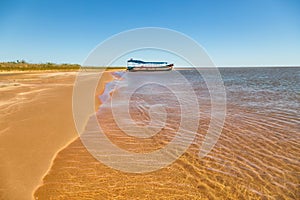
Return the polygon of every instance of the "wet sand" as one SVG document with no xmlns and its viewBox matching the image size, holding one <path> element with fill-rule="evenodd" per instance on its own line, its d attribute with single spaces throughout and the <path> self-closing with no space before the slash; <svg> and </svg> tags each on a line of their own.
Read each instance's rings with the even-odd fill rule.
<svg viewBox="0 0 300 200">
<path fill-rule="evenodd" d="M 226 122 L 221 136 L 213 150 L 204 158 L 199 158 L 198 152 L 208 127 L 210 106 L 207 99 L 202 100 L 200 126 L 195 141 L 186 152 L 172 164 L 157 171 L 141 174 L 125 173 L 111 168 L 96 160 L 86 149 L 79 138 L 73 124 L 71 103 L 74 74 L 65 73 L 53 75 L 49 74 L 36 74 L 12 76 L 2 76 L 1 101 L 0 164 L 0 199 L 31 199 L 34 194 L 34 199 L 300 199 L 300 147 L 299 112 L 281 109 L 264 112 L 259 108 L 253 108 L 242 106 L 229 99 Z M 168 123 L 169 129 L 164 129 L 162 133 L 148 139 L 138 139 L 129 137 L 118 129 L 110 108 L 103 108 L 97 115 L 97 121 L 90 120 L 91 124 L 99 123 L 108 137 L 115 145 L 132 152 L 148 152 L 161 148 L 173 138 L 172 130 L 177 130 L 176 118 L 170 119 Z M 150 117 L 133 105 L 131 115 L 137 120 L 143 120 Z M 179 106 L 175 102 L 169 112 L 176 113 Z M 100 95 L 105 86 L 100 84 L 96 93 Z M 240 97 L 246 95 L 237 93 L 235 89 L 233 94 Z M 131 100 L 136 101 L 140 96 L 136 96 Z M 99 101 L 95 106 L 95 112 L 99 105 Z M 88 126 L 86 131 L 93 131 Z M 108 75 L 107 81 L 112 78 Z"/>
<path fill-rule="evenodd" d="M 227 107 L 227 117 L 221 136 L 214 148 L 207 157 L 201 159 L 198 155 L 199 149 L 207 130 L 210 117 L 207 112 L 210 108 L 207 99 L 202 101 L 200 125 L 195 141 L 183 155 L 172 164 L 157 171 L 142 174 L 126 173 L 113 169 L 96 160 L 86 149 L 79 138 L 58 153 L 49 172 L 43 179 L 43 183 L 34 193 L 35 199 L 300 199 L 300 187 L 300 146 L 299 113 L 275 109 L 269 112 L 261 112 L 261 109 L 249 108 L 238 105 L 233 101 L 229 101 Z M 138 139 L 129 137 L 120 130 L 115 122 L 111 109 L 103 108 L 97 115 L 97 121 L 91 118 L 86 129 L 86 133 L 93 131 L 93 126 L 89 126 L 89 123 L 94 124 L 99 123 L 107 137 L 116 145 L 125 150 L 138 153 L 150 152 L 160 148 L 167 144 L 173 137 L 172 130 L 176 130 L 176 118 L 170 119 L 168 124 L 170 129 L 165 129 L 158 135 L 145 139 Z M 147 114 L 133 106 L 130 115 L 137 120 L 149 118 Z M 176 113 L 177 106 L 174 102 L 170 112 Z M 243 96 L 245 94 L 238 94 L 234 95 Z M 137 101 L 133 97 L 133 102 Z"/>
<path fill-rule="evenodd" d="M 10 73 L 1 72 L 0 77 L 0 171 L 0 199 L 33 199 L 33 193 L 38 186 L 49 169 L 56 154 L 78 136 L 74 125 L 72 113 L 72 96 L 73 88 L 76 72 L 8 72 Z M 100 85 L 98 89 L 102 89 L 105 87 Z"/>
<path fill-rule="evenodd" d="M 196 143 L 190 147 L 188 151 L 171 165 L 158 171 L 144 174 L 136 174 L 120 172 L 104 165 L 98 161 L 88 152 L 79 139 L 76 140 L 58 154 L 50 171 L 44 179 L 44 183 L 35 193 L 36 199 L 168 199 L 299 199 L 300 170 L 299 163 L 300 152 L 299 137 L 298 127 L 290 126 L 288 132 L 285 126 L 289 126 L 288 121 L 280 120 L 281 116 L 275 115 L 271 117 L 265 116 L 258 116 L 250 111 L 243 110 L 246 114 L 242 117 L 234 117 L 234 112 L 231 119 L 227 121 L 222 134 L 217 144 L 213 150 L 205 159 L 198 158 L 198 150 L 201 142 Z M 138 148 L 136 143 L 120 134 L 110 132 L 110 138 L 120 147 L 137 152 L 146 146 Z M 202 141 L 207 123 L 203 118 L 202 130 L 199 130 L 198 141 Z M 161 139 L 156 138 L 147 144 L 160 146 Z M 111 130 L 111 124 L 106 131 Z M 274 126 L 279 120 L 280 124 Z"/>
</svg>

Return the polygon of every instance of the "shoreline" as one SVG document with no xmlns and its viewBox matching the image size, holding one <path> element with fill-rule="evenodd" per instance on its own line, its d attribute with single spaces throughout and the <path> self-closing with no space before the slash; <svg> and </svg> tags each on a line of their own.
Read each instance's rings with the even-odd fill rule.
<svg viewBox="0 0 300 200">
<path fill-rule="evenodd" d="M 40 180 L 40 182 L 33 190 L 31 194 L 32 194 L 32 198 L 33 200 L 37 198 L 34 198 L 34 195 L 35 193 L 38 189 L 40 187 L 44 184 L 43 179 L 44 181 L 45 176 L 47 176 L 47 175 L 50 171 L 58 154 L 66 148 L 80 137 L 78 136 L 75 137 L 62 147 L 56 151 L 56 152 L 53 156 L 51 160 L 51 162 L 47 170 L 43 175 Z"/>
<path fill-rule="evenodd" d="M 189 195 L 196 198 L 205 197 L 209 198 L 230 196 L 236 198 L 249 195 L 255 198 L 287 197 L 294 198 L 299 195 L 294 184 L 298 182 L 294 173 L 300 169 L 296 164 L 297 157 L 299 150 L 297 131 L 298 113 L 288 111 L 298 105 L 296 101 L 283 98 L 283 102 L 294 102 L 293 106 L 282 107 L 276 103 L 281 93 L 276 89 L 277 85 L 273 86 L 276 93 L 256 93 L 251 96 L 247 90 L 237 92 L 236 88 L 245 82 L 241 81 L 230 86 L 228 90 L 228 113 L 223 132 L 216 145 L 208 157 L 199 160 L 197 152 L 208 127 L 209 117 L 207 112 L 211 106 L 207 103 L 205 86 L 200 84 L 197 91 L 201 91 L 200 102 L 202 115 L 197 137 L 184 155 L 165 168 L 154 172 L 143 174 L 124 173 L 113 169 L 96 160 L 87 150 L 82 143 L 76 130 L 73 119 L 71 101 L 76 73 L 70 72 L 59 72 L 57 73 L 33 73 L 4 75 L 0 76 L 1 89 L 0 104 L 0 199 L 56 199 L 60 198 L 69 199 L 92 197 L 96 199 L 107 197 L 106 199 L 119 197 L 130 198 L 139 198 L 152 196 L 157 198 Z M 148 152 L 163 147 L 168 138 L 156 136 L 150 140 L 141 141 L 134 138 L 129 138 L 120 131 L 113 119 L 113 114 L 110 109 L 103 105 L 103 109 L 98 116 L 98 121 L 106 131 L 109 138 L 120 148 L 135 152 Z M 106 71 L 98 83 L 95 92 L 95 101 L 94 110 L 98 110 L 99 99 L 105 101 L 114 91 L 114 79 L 118 80 L 120 74 L 116 72 Z M 147 113 L 134 107 L 132 111 L 133 117 L 138 120 L 143 116 L 147 117 Z M 172 135 L 172 130 L 176 130 L 176 123 L 167 123 L 170 128 L 164 129 L 161 136 Z M 283 80 L 296 80 L 297 76 L 291 72 L 289 76 L 282 75 Z M 284 184 L 284 188 L 273 185 L 267 188 L 263 186 L 274 182 L 278 185 Z M 177 120 L 176 110 L 172 109 L 173 117 L 170 122 Z M 174 191 L 170 185 L 176 186 L 178 190 Z M 241 99 L 245 94 L 249 95 L 247 99 Z M 170 104 L 170 108 L 176 108 L 175 104 Z M 271 108 L 272 99 L 276 106 Z M 257 103 L 257 96 L 263 99 Z M 15 81 L 18 85 L 14 86 L 11 81 Z M 268 97 L 269 101 L 265 102 L 264 97 Z M 266 86 L 271 83 L 263 81 Z M 226 83 L 232 83 L 230 78 Z M 294 87 L 287 90 L 292 92 Z M 118 187 L 109 187 L 116 184 Z M 89 72 L 85 74 L 94 76 Z"/>
<path fill-rule="evenodd" d="M 51 169 L 54 164 L 55 159 L 56 159 L 58 154 L 67 148 L 73 143 L 77 140 L 80 139 L 80 136 L 78 135 L 73 138 L 67 143 L 62 147 L 56 151 L 51 160 L 51 162 L 47 170 L 43 175 L 40 182 L 34 189 L 32 192 L 32 196 L 34 200 L 35 199 L 34 196 L 35 192 L 42 186 L 44 185 L 44 179 L 48 174 L 51 170 Z M 107 85 L 107 84 L 111 83 L 114 79 L 114 76 L 112 75 L 112 71 L 105 71 L 102 77 L 104 77 L 104 80 L 99 80 L 99 82 L 103 82 L 97 86 L 95 94 L 95 109 L 97 109 L 97 107 L 101 106 L 100 100 L 96 98 L 98 98 L 98 96 L 103 94 Z"/>
<path fill-rule="evenodd" d="M 227 116 L 221 136 L 213 149 L 206 158 L 199 158 L 198 154 L 209 125 L 210 117 L 210 104 L 206 104 L 208 92 L 203 82 L 196 88 L 199 93 L 203 94 L 199 99 L 201 107 L 200 122 L 196 137 L 185 153 L 167 166 L 155 171 L 147 173 L 133 173 L 117 170 L 99 161 L 89 153 L 79 137 L 57 154 L 49 172 L 43 179 L 44 184 L 35 191 L 34 197 L 40 199 L 122 199 L 145 199 L 150 197 L 154 199 L 167 198 L 171 199 L 175 197 L 182 199 L 220 199 L 224 198 L 239 199 L 249 196 L 254 199 L 269 198 L 280 198 L 295 199 L 299 194 L 295 185 L 298 181 L 295 172 L 300 170 L 296 160 L 299 153 L 297 130 L 298 113 L 291 113 L 284 108 L 274 111 L 260 101 L 260 105 L 264 105 L 265 112 L 261 112 L 261 107 L 251 106 L 242 103 L 253 103 L 259 97 L 265 97 L 266 93 L 250 96 L 248 90 L 237 93 L 236 87 L 245 81 L 240 81 L 234 85 L 227 91 L 232 98 L 228 101 Z M 112 143 L 120 148 L 131 152 L 140 153 L 152 152 L 165 146 L 172 138 L 178 127 L 177 123 L 180 110 L 180 106 L 175 102 L 166 106 L 171 116 L 167 127 L 158 134 L 150 138 L 142 139 L 130 137 L 122 131 L 116 122 L 111 107 L 107 106 L 100 107 L 97 119 L 90 119 L 85 133 L 93 133 L 95 130 L 93 125 L 98 124 Z M 157 87 L 156 96 L 152 93 L 140 96 L 148 90 L 137 91 L 136 96 L 132 98 L 131 118 L 141 121 L 148 118 L 149 113 L 141 108 L 147 108 L 147 102 L 161 102 L 161 98 L 172 102 L 173 96 L 165 91 L 163 95 Z M 245 93 L 250 97 L 242 102 L 236 103 Z M 109 156 L 115 163 L 122 162 L 122 158 L 115 159 Z M 93 141 L 99 138 L 90 136 L 86 136 Z M 133 158 L 132 162 L 138 164 L 140 160 Z M 105 94 L 109 95 L 111 90 L 107 90 Z M 144 78 L 142 75 L 134 78 Z M 113 94 L 123 94 L 119 91 Z M 274 97 L 277 99 L 278 92 Z M 139 99 L 146 100 L 141 102 Z"/>
<path fill-rule="evenodd" d="M 1 197 L 5 199 L 33 199 L 32 190 L 42 181 L 41 176 L 45 172 L 52 162 L 52 156 L 62 147 L 67 143 L 75 139 L 76 134 L 71 116 L 71 106 L 70 102 L 72 95 L 73 82 L 76 75 L 74 72 L 57 72 L 55 73 L 43 72 L 41 73 L 18 73 L 8 74 L 0 76 L 1 83 L 5 86 L 1 88 L 1 96 L 0 101 L 5 102 L 1 107 L 0 115 L 1 119 L 0 126 L 4 129 L 0 135 L 0 152 L 1 158 L 0 171 L 8 173 L 0 174 L 3 182 L 0 186 Z M 16 86 L 8 84 L 13 81 L 18 84 Z"/>
<path fill-rule="evenodd" d="M 0 104 L 1 110 L 0 114 L 1 120 L 0 125 L 1 129 L 0 136 L 0 171 L 5 173 L 0 174 L 0 196 L 6 199 L 34 199 L 33 195 L 37 188 L 43 184 L 43 179 L 47 174 L 51 168 L 58 153 L 64 149 L 79 137 L 75 127 L 72 112 L 72 95 L 76 72 L 54 71 L 48 72 L 44 71 L 40 72 L 17 71 L 8 73 L 0 72 L 0 81 L 2 84 L 0 101 L 6 104 Z M 97 93 L 104 88 L 103 83 L 98 84 Z M 15 85 L 9 84 L 14 81 L 19 84 Z M 111 74 L 111 71 L 107 71 L 103 74 Z"/>
</svg>

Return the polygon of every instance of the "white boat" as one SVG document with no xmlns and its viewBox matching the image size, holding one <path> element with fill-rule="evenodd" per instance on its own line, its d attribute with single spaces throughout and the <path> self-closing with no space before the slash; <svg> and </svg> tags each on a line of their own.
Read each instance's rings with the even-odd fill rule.
<svg viewBox="0 0 300 200">
<path fill-rule="evenodd" d="M 139 60 L 129 59 L 127 62 L 127 70 L 130 71 L 169 71 L 173 69 L 174 64 L 169 64 L 166 62 L 147 62 Z"/>
</svg>

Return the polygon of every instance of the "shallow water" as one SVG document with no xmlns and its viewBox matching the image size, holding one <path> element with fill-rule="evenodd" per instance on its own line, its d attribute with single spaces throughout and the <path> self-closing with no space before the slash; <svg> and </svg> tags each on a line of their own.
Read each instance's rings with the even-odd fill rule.
<svg viewBox="0 0 300 200">
<path fill-rule="evenodd" d="M 58 154 L 49 172 L 44 179 L 44 183 L 35 193 L 35 197 L 42 199 L 172 199 L 300 199 L 300 173 L 300 107 L 299 85 L 300 73 L 300 68 L 229 68 L 220 70 L 224 83 L 226 94 L 226 117 L 221 136 L 210 153 L 205 158 L 200 158 L 198 154 L 208 129 L 211 118 L 212 103 L 208 87 L 203 78 L 196 70 L 184 70 L 176 71 L 188 81 L 189 86 L 185 86 L 180 78 L 169 73 L 162 74 L 128 73 L 119 73 L 116 80 L 108 85 L 106 92 L 99 97 L 103 104 L 97 111 L 97 118 L 91 117 L 87 125 L 85 133 L 90 140 L 94 141 L 99 137 L 89 133 L 95 132 L 95 124 L 99 124 L 108 139 L 118 148 L 138 154 L 147 154 L 164 148 L 172 142 L 180 129 L 182 132 L 181 143 L 176 143 L 179 151 L 184 150 L 183 156 L 176 151 L 171 150 L 162 153 L 164 160 L 154 160 L 155 156 L 148 158 L 148 162 L 140 163 L 144 158 L 133 158 L 129 164 L 128 157 L 121 155 L 109 155 L 110 162 L 106 161 L 114 166 L 121 167 L 128 162 L 128 169 L 133 170 L 131 166 L 154 167 L 174 159 L 174 162 L 155 171 L 140 174 L 124 172 L 112 168 L 95 159 L 82 144 L 80 139 L 76 140 Z M 199 123 L 193 136 L 192 132 L 194 123 Z M 200 116 L 194 115 L 199 108 Z M 182 118 L 187 119 L 182 126 Z M 107 151 L 111 147 L 107 147 L 102 153 Z M 222 126 L 220 122 L 214 126 Z M 191 143 L 186 150 L 185 145 Z M 212 76 L 208 81 L 214 81 Z M 191 87 L 193 91 L 186 89 Z"/>
</svg>

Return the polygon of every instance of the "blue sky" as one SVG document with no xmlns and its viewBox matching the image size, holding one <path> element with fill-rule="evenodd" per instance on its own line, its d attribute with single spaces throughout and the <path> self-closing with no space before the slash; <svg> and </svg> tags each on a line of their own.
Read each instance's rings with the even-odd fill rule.
<svg viewBox="0 0 300 200">
<path fill-rule="evenodd" d="M 172 29 L 183 33 L 191 37 L 204 47 L 217 66 L 253 66 L 276 65 L 300 65 L 300 1 L 294 0 L 246 0 L 242 1 L 234 0 L 204 1 L 180 0 L 150 0 L 104 1 L 46 0 L 30 0 L 26 1 L 18 0 L 0 0 L 0 61 L 12 61 L 24 59 L 29 62 L 37 63 L 44 62 L 67 63 L 83 63 L 89 52 L 101 42 L 114 34 L 130 29 L 144 27 L 160 27 Z"/>
</svg>

